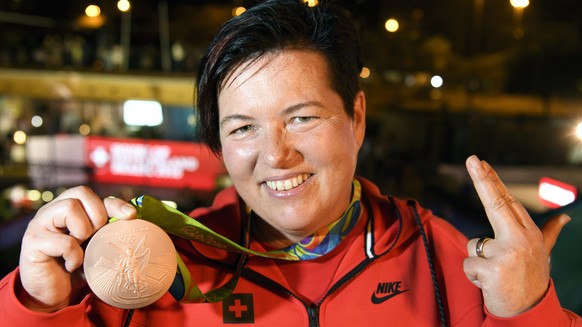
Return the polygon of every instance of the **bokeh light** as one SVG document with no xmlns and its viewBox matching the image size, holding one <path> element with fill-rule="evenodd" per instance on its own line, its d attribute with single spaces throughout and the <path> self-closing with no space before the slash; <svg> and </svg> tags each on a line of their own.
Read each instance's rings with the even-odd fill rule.
<svg viewBox="0 0 582 327">
<path fill-rule="evenodd" d="M 246 11 L 246 8 L 241 6 L 233 8 L 232 13 L 233 17 L 236 17 L 240 15 Z"/>
<path fill-rule="evenodd" d="M 385 29 L 389 32 L 396 32 L 399 28 L 399 23 L 396 19 L 392 18 L 389 18 L 385 23 Z"/>
<path fill-rule="evenodd" d="M 20 145 L 25 144 L 27 139 L 27 134 L 23 131 L 19 130 L 15 132 L 13 136 L 13 139 L 15 143 Z"/>
<path fill-rule="evenodd" d="M 360 73 L 360 77 L 364 79 L 368 78 L 369 77 L 370 77 L 371 72 L 369 68 L 367 67 L 363 67 Z"/>
<path fill-rule="evenodd" d="M 100 7 L 96 5 L 90 5 L 86 7 L 85 12 L 86 16 L 91 17 L 97 17 L 100 15 L 101 11 Z"/>
<path fill-rule="evenodd" d="M 128 12 L 131 7 L 131 5 L 129 1 L 125 0 L 121 0 L 117 2 L 117 8 L 122 12 Z"/>
</svg>

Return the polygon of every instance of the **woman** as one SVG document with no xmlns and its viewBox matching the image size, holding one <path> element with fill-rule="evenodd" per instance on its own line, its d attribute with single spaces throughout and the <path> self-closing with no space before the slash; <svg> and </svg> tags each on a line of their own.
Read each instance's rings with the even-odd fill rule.
<svg viewBox="0 0 582 327">
<path fill-rule="evenodd" d="M 366 100 L 358 84 L 360 48 L 355 28 L 341 10 L 325 4 L 311 8 L 295 0 L 275 0 L 263 2 L 225 24 L 217 34 L 201 64 L 198 80 L 198 101 L 203 136 L 214 152 L 222 157 L 235 186 L 218 194 L 211 208 L 197 208 L 190 216 L 230 239 L 264 256 L 228 252 L 177 237 L 172 238 L 186 270 L 204 293 L 217 288 L 225 291 L 226 296 L 190 296 L 187 286 L 178 291 L 173 288 L 154 304 L 140 309 L 118 309 L 99 300 L 86 287 L 79 270 L 84 256 L 81 244 L 107 223 L 107 216 L 130 220 L 136 216 L 135 208 L 118 199 L 100 199 L 86 187 L 71 188 L 39 210 L 24 235 L 20 267 L 0 283 L 0 323 L 51 325 L 77 323 L 81 325 L 182 325 L 213 326 L 244 323 L 265 326 L 444 326 L 571 326 L 580 322 L 580 318 L 561 308 L 548 274 L 548 255 L 567 216 L 552 220 L 541 233 L 521 206 L 509 194 L 492 169 L 474 156 L 467 159 L 468 168 L 495 232 L 495 239 L 466 240 L 460 232 L 416 203 L 382 195 L 372 182 L 354 176 L 356 159 L 364 137 Z M 186 279 L 176 277 L 175 285 Z"/>
</svg>

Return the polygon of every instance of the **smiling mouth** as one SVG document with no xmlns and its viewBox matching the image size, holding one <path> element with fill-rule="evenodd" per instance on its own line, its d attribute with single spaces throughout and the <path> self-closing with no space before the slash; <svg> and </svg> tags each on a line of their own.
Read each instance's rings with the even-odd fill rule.
<svg viewBox="0 0 582 327">
<path fill-rule="evenodd" d="M 308 174 L 300 174 L 298 176 L 284 180 L 274 181 L 266 181 L 266 184 L 268 188 L 272 190 L 276 190 L 280 191 L 293 189 L 294 188 L 300 185 L 305 181 L 312 175 Z"/>
</svg>

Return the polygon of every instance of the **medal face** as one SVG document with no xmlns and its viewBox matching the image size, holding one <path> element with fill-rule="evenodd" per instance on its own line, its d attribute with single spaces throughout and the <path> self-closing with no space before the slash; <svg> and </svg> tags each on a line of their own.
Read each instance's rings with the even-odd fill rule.
<svg viewBox="0 0 582 327">
<path fill-rule="evenodd" d="M 84 271 L 87 282 L 92 291 L 103 301 L 112 306 L 125 309 L 132 309 L 144 307 L 156 301 L 167 292 L 173 281 L 176 273 L 177 265 L 176 251 L 170 238 L 161 228 L 150 222 L 140 219 L 120 220 L 107 224 L 93 235 L 86 248 L 84 262 Z"/>
</svg>

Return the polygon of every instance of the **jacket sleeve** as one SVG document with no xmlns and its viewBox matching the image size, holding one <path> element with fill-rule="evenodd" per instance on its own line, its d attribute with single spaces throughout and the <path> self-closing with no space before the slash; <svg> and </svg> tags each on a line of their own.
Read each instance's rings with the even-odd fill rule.
<svg viewBox="0 0 582 327">
<path fill-rule="evenodd" d="M 525 312 L 514 317 L 506 318 L 497 317 L 487 311 L 486 307 L 482 304 L 464 315 L 462 319 L 454 326 L 476 326 L 480 325 L 484 327 L 546 327 L 550 326 L 555 327 L 577 326 L 582 327 L 582 318 L 576 314 L 568 310 L 561 307 L 552 279 L 550 279 L 549 287 L 545 295 L 537 305 Z M 454 252 L 448 252 L 452 246 L 442 246 L 438 249 L 439 243 L 454 244 L 459 248 L 466 249 L 466 238 L 458 232 L 449 224 L 440 219 L 431 219 L 431 225 L 427 227 L 433 236 L 438 235 L 445 236 L 448 241 L 444 243 L 443 238 L 437 243 L 436 253 L 445 254 L 445 259 L 449 259 L 453 257 Z M 448 269 L 447 274 L 451 274 L 453 264 L 447 264 Z M 451 296 L 458 296 L 460 293 L 451 293 Z M 425 215 L 430 213 L 420 211 Z M 462 275 L 458 271 L 456 276 Z M 450 287 L 446 290 L 448 291 L 454 287 Z M 467 307 L 468 301 L 463 307 Z M 466 288 L 463 292 L 467 292 Z"/>
<path fill-rule="evenodd" d="M 519 327 L 523 326 L 532 327 L 548 327 L 546 326 L 565 327 L 582 326 L 582 318 L 569 310 L 562 308 L 559 301 L 552 281 L 551 281 L 547 292 L 543 299 L 535 306 L 529 310 L 517 316 L 509 318 L 503 318 L 494 316 L 485 309 L 486 317 L 483 327 Z"/>
<path fill-rule="evenodd" d="M 45 327 L 58 326 L 70 326 L 73 321 L 75 326 L 91 326 L 88 313 L 90 310 L 89 300 L 89 295 L 85 296 L 80 303 L 73 305 L 53 313 L 43 313 L 30 310 L 21 304 L 16 294 L 23 291 L 19 278 L 19 270 L 17 269 L 0 280 L 0 327 L 9 326 L 41 326 Z"/>
</svg>

